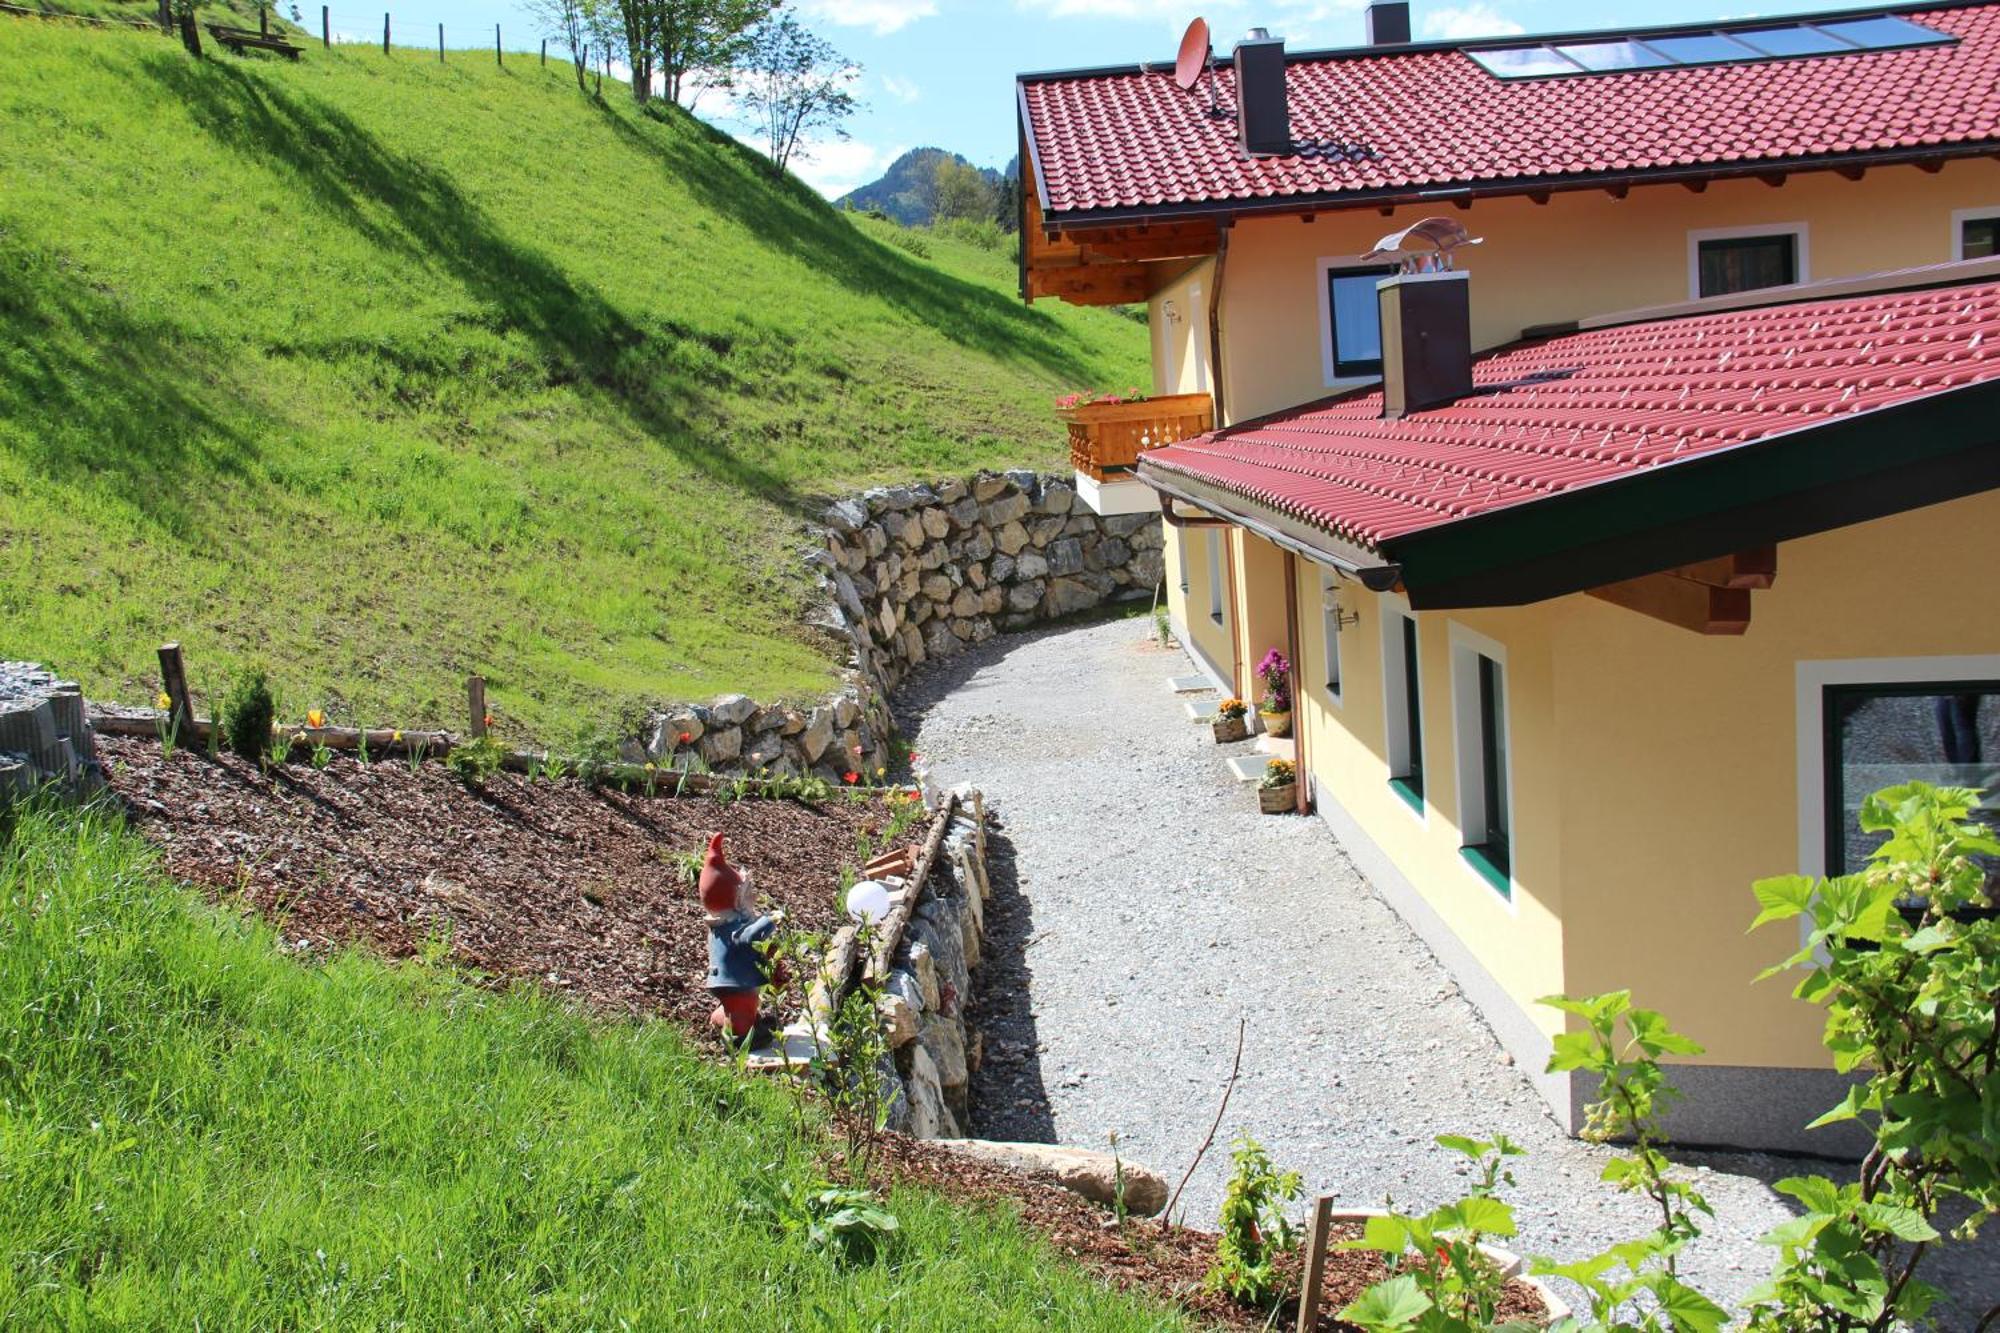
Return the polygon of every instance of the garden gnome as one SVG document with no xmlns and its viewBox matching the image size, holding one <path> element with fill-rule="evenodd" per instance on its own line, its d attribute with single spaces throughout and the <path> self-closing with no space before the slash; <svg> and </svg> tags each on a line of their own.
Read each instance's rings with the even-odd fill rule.
<svg viewBox="0 0 2000 1333">
<path fill-rule="evenodd" d="M 713 835 L 698 883 L 709 932 L 709 969 L 705 986 L 719 1001 L 709 1020 L 726 1041 L 740 1042 L 747 1038 L 768 1036 L 759 1014 L 761 989 L 770 981 L 770 964 L 757 947 L 771 936 L 783 914 L 752 917 L 749 877 L 730 865 L 723 852 L 723 834 Z"/>
</svg>

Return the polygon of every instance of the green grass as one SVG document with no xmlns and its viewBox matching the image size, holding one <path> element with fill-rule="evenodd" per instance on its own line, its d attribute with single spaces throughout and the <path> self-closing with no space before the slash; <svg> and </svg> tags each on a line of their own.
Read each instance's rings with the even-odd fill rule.
<svg viewBox="0 0 2000 1333">
<path fill-rule="evenodd" d="M 567 67 L 366 49 L 309 50 L 299 63 L 218 56 L 194 63 L 165 37 L 0 17 L 0 654 L 53 660 L 98 695 L 151 698 L 158 641 L 182 639 L 200 692 L 252 660 L 268 663 L 295 711 L 324 704 L 345 721 L 455 723 L 463 675 L 483 672 L 503 728 L 564 742 L 655 701 L 739 688 L 767 698 L 817 692 L 832 676 L 830 649 L 799 630 L 801 526 L 831 495 L 871 482 L 1060 460 L 1049 398 L 1068 387 L 1139 383 L 1147 372 L 1144 328 L 1112 312 L 1019 303 L 1008 257 L 935 236 L 922 260 L 766 170 L 751 152 L 674 110 L 642 113 L 610 84 L 603 104 L 579 94 Z"/>
<path fill-rule="evenodd" d="M 207 907 L 163 878 L 142 842 L 107 815 L 44 808 L 27 813 L 0 853 L 0 1328 L 249 1328 L 1153 1328 L 1178 1324 L 1169 1311 L 1100 1288 L 1004 1214 L 949 1205 L 923 1190 L 899 1188 L 889 1197 L 902 1231 L 885 1261 L 844 1267 L 738 1206 L 782 1182 L 814 1179 L 814 1139 L 799 1132 L 781 1092 L 694 1056 L 665 1024 L 591 1023 L 530 990 L 496 996 L 416 963 L 394 969 L 358 953 L 311 965 L 292 961 L 269 929 Z"/>
</svg>

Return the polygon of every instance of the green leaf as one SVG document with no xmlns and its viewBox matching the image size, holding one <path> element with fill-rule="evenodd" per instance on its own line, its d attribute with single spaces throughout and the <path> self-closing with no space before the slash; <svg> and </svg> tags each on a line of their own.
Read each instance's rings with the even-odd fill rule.
<svg viewBox="0 0 2000 1333">
<path fill-rule="evenodd" d="M 1462 1229 L 1492 1236 L 1511 1237 L 1517 1233 L 1512 1208 L 1500 1200 L 1488 1197 L 1471 1197 L 1461 1201 L 1452 1208 Z"/>
<path fill-rule="evenodd" d="M 1939 1239 L 1939 1234 L 1915 1209 L 1878 1202 L 1868 1202 L 1858 1206 L 1857 1214 L 1867 1225 L 1878 1231 L 1886 1231 L 1905 1241 L 1924 1242 Z"/>
<path fill-rule="evenodd" d="M 1401 1330 L 1414 1323 L 1433 1308 L 1433 1301 L 1421 1292 L 1413 1275 L 1405 1274 L 1377 1284 L 1341 1311 L 1339 1317 L 1373 1331 Z"/>
<path fill-rule="evenodd" d="M 1753 930 L 1771 922 L 1797 917 L 1806 911 L 1816 887 L 1816 882 L 1807 876 L 1792 874 L 1755 881 L 1752 890 L 1763 909 L 1749 929 Z"/>
<path fill-rule="evenodd" d="M 1727 1311 L 1694 1289 L 1672 1277 L 1661 1275 L 1651 1287 L 1677 1333 L 1719 1333 L 1729 1319 Z"/>
<path fill-rule="evenodd" d="M 1775 1183 L 1774 1187 L 1778 1192 L 1798 1200 L 1811 1212 L 1826 1214 L 1839 1213 L 1843 1208 L 1840 1186 L 1823 1177 L 1809 1176 L 1784 1178 Z"/>
</svg>

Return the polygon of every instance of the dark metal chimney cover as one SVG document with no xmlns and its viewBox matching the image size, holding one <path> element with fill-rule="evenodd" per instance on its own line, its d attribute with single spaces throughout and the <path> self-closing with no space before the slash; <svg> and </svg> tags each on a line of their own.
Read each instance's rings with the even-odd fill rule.
<svg viewBox="0 0 2000 1333">
<path fill-rule="evenodd" d="M 1368 45 L 1387 45 L 1408 44 L 1412 39 L 1410 7 L 1406 0 L 1393 2 L 1377 1 L 1368 5 L 1365 14 L 1366 37 Z"/>
<path fill-rule="evenodd" d="M 1247 152 L 1253 155 L 1283 154 L 1292 151 L 1286 84 L 1285 40 L 1264 35 L 1264 30 L 1258 28 L 1234 47 L 1240 141 Z"/>
</svg>

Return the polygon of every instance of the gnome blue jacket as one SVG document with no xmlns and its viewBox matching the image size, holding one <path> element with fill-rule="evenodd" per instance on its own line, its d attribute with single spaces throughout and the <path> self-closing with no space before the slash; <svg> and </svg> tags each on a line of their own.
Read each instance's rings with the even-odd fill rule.
<svg viewBox="0 0 2000 1333">
<path fill-rule="evenodd" d="M 766 961 L 756 946 L 774 932 L 776 923 L 771 916 L 752 917 L 746 912 L 733 912 L 709 921 L 709 970 L 705 988 L 709 990 L 756 990 L 766 984 L 768 973 Z"/>
</svg>

